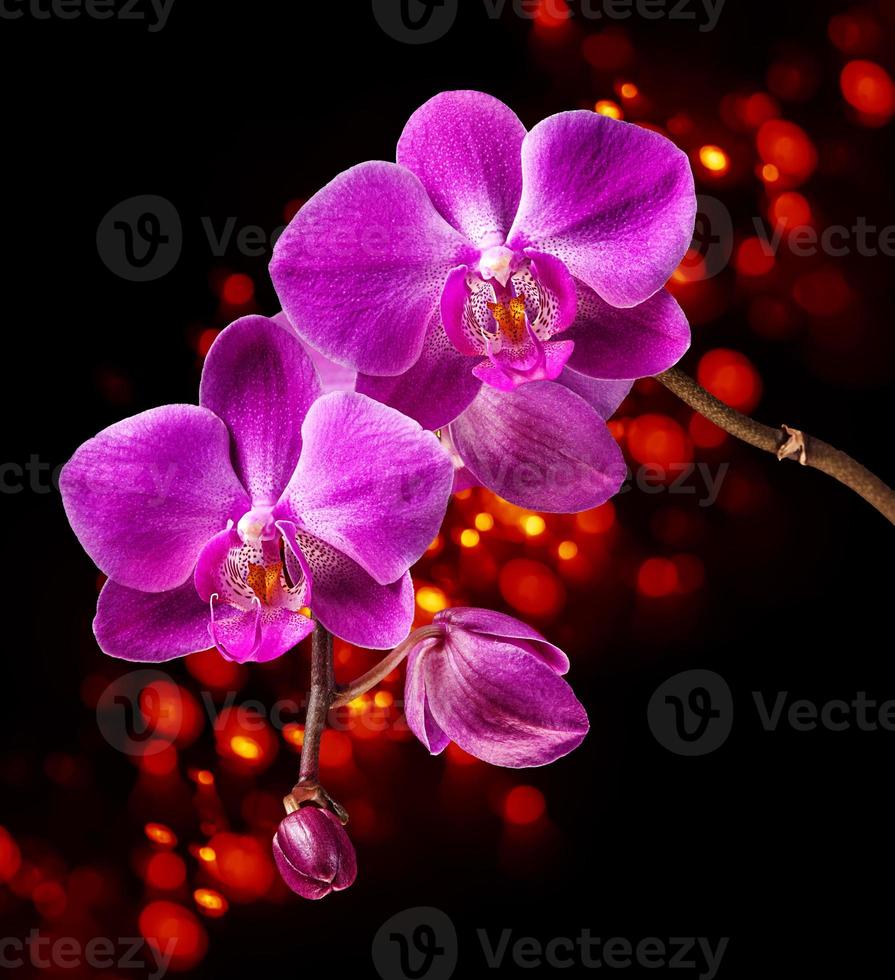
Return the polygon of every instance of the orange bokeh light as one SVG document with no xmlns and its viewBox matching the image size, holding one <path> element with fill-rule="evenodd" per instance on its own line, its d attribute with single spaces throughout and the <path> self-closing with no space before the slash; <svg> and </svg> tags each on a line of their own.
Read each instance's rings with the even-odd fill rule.
<svg viewBox="0 0 895 980">
<path fill-rule="evenodd" d="M 275 872 L 270 854 L 269 840 L 265 848 L 255 837 L 227 832 L 222 832 L 213 836 L 209 844 L 217 857 L 210 868 L 236 901 L 252 901 L 266 894 L 274 880 Z"/>
<path fill-rule="evenodd" d="M 537 617 L 547 617 L 557 614 L 566 602 L 565 588 L 552 570 L 542 563 L 534 560 L 518 558 L 509 560 L 501 570 L 499 576 L 499 588 L 505 600 L 516 610 Z"/>
<path fill-rule="evenodd" d="M 594 109 L 597 113 L 618 120 L 624 119 L 624 113 L 620 106 L 612 100 L 600 100 L 596 102 Z"/>
<path fill-rule="evenodd" d="M 579 513 L 576 517 L 576 524 L 583 531 L 590 534 L 602 534 L 611 529 L 615 523 L 616 515 L 614 505 L 609 501 L 597 508 Z"/>
<path fill-rule="evenodd" d="M 697 379 L 702 386 L 726 404 L 742 412 L 751 412 L 757 405 L 762 395 L 762 384 L 758 373 L 748 358 L 737 351 L 720 348 L 709 352 L 702 357 L 697 367 Z"/>
<path fill-rule="evenodd" d="M 172 847 L 177 845 L 177 838 L 173 831 L 165 825 L 160 823 L 147 823 L 144 828 L 144 832 L 148 839 L 154 843 L 167 847 Z"/>
<path fill-rule="evenodd" d="M 665 415 L 654 413 L 648 413 L 633 419 L 628 427 L 627 434 L 627 443 L 631 456 L 641 464 L 667 468 L 690 462 L 693 458 L 692 447 L 684 429 L 677 421 Z"/>
<path fill-rule="evenodd" d="M 802 194 L 794 191 L 787 191 L 774 198 L 770 208 L 770 217 L 776 227 L 783 227 L 787 233 L 810 224 L 812 217 L 810 204 Z"/>
<path fill-rule="evenodd" d="M 226 898 L 219 892 L 213 889 L 201 888 L 193 891 L 193 898 L 203 915 L 214 918 L 222 916 L 227 912 L 229 905 Z"/>
</svg>

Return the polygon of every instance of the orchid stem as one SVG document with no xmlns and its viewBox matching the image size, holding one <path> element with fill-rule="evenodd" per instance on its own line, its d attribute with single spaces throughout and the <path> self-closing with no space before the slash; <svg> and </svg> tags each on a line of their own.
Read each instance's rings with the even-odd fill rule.
<svg viewBox="0 0 895 980">
<path fill-rule="evenodd" d="M 312 640 L 311 689 L 306 717 L 300 764 L 299 782 L 317 783 L 319 776 L 319 757 L 322 734 L 325 727 L 328 713 L 332 706 L 335 689 L 333 658 L 333 636 L 318 620 L 314 630 Z"/>
<path fill-rule="evenodd" d="M 796 459 L 803 465 L 815 468 L 827 474 L 854 491 L 895 525 L 895 491 L 863 466 L 846 454 L 821 440 L 785 425 L 778 429 L 764 425 L 733 409 L 712 395 L 679 368 L 672 368 L 654 377 L 690 407 L 733 436 L 757 448 L 776 455 L 780 459 Z"/>
<path fill-rule="evenodd" d="M 343 706 L 366 693 L 378 684 L 403 662 L 413 644 L 441 635 L 444 630 L 440 627 L 431 626 L 419 629 L 410 634 L 406 639 L 387 655 L 374 667 L 348 685 L 337 688 L 336 695 L 332 703 L 333 707 Z"/>
</svg>

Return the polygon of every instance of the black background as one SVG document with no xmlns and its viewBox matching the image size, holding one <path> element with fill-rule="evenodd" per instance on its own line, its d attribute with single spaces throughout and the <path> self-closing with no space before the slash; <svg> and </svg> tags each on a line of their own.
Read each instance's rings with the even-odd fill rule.
<svg viewBox="0 0 895 980">
<path fill-rule="evenodd" d="M 402 909 L 431 904 L 452 916 L 461 940 L 459 977 L 485 973 L 475 929 L 551 938 L 591 930 L 597 936 L 730 936 L 720 976 L 878 976 L 890 961 L 891 824 L 889 784 L 895 732 L 762 732 L 750 691 L 785 692 L 817 700 L 893 697 L 890 526 L 867 505 L 822 476 L 736 450 L 733 464 L 764 467 L 775 505 L 753 519 L 718 519 L 706 551 L 725 558 L 711 565 L 706 600 L 696 626 L 666 623 L 659 643 L 634 622 L 607 650 L 598 620 L 611 612 L 590 608 L 595 649 L 572 679 L 592 718 L 593 732 L 579 752 L 530 778 L 545 790 L 564 843 L 536 875 L 498 870 L 496 839 L 446 817 L 416 777 L 405 787 L 408 839 L 382 853 L 361 850 L 361 878 L 348 893 L 321 903 L 241 908 L 210 928 L 212 949 L 196 975 L 299 976 L 326 967 L 374 976 L 368 948 L 381 922 Z M 150 36 L 140 24 L 0 22 L 4 61 L 4 201 L 0 288 L 4 303 L 4 461 L 63 463 L 81 442 L 115 419 L 162 403 L 194 400 L 198 366 L 187 332 L 215 312 L 201 215 L 275 228 L 285 200 L 308 196 L 332 175 L 366 158 L 389 158 L 407 115 L 444 87 L 483 88 L 515 106 L 527 125 L 588 95 L 578 79 L 557 76 L 530 56 L 527 24 L 510 17 L 493 23 L 475 2 L 463 3 L 457 25 L 443 41 L 416 48 L 394 42 L 377 29 L 366 3 L 204 4 L 176 0 L 167 28 Z M 2 497 L 6 573 L 5 718 L 12 731 L 3 749 L 30 758 L 79 743 L 92 718 L 76 694 L 86 660 L 101 659 L 89 636 L 96 575 L 68 528 L 56 493 L 23 492 Z M 820 43 L 831 4 L 729 0 L 716 31 L 702 35 L 691 24 L 629 22 L 632 39 L 667 69 L 682 102 L 724 92 L 730 80 L 759 82 L 777 42 Z M 763 373 L 766 394 L 758 413 L 770 423 L 787 418 L 846 448 L 891 482 L 891 360 L 882 362 L 872 382 L 841 384 L 811 372 L 797 349 L 765 345 L 734 318 L 717 324 L 713 338 L 748 352 Z M 703 759 L 678 758 L 656 744 L 646 724 L 646 703 L 662 679 L 689 666 L 719 670 L 734 692 L 736 722 L 727 745 Z M 185 225 L 185 253 L 171 275 L 138 285 L 114 277 L 96 255 L 96 225 L 110 207 L 135 194 L 159 194 L 176 204 Z M 78 848 L 125 853 L 127 836 L 121 827 L 96 826 L 69 836 L 68 820 L 89 821 L 91 793 L 63 799 L 35 773 L 22 787 L 4 787 L 2 822 L 14 831 L 44 833 L 75 861 Z M 104 820 L 126 794 L 132 771 L 115 760 L 100 762 Z M 891 259 L 868 271 L 876 311 L 891 310 Z M 869 197 L 855 187 L 856 209 L 881 224 L 893 221 L 892 194 Z M 860 133 L 871 166 L 892 173 L 887 131 Z M 649 505 L 630 494 L 618 503 L 625 522 L 646 525 Z M 263 282 L 264 260 L 229 255 L 230 264 Z M 128 380 L 123 398 L 99 383 L 109 371 Z M 754 542 L 772 538 L 783 545 L 757 561 Z M 266 313 L 277 308 L 268 286 L 258 302 Z"/>
</svg>

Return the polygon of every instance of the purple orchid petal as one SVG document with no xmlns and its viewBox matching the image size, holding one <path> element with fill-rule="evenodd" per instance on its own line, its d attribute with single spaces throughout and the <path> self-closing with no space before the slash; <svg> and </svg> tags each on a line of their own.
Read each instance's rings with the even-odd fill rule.
<svg viewBox="0 0 895 980">
<path fill-rule="evenodd" d="M 598 414 L 580 397 L 556 382 L 536 382 L 521 386 L 513 392 L 500 392 L 485 385 L 471 406 L 449 427 L 453 445 L 469 470 L 485 486 L 519 506 L 547 512 L 572 513 L 596 507 L 618 492 L 626 474 L 623 455 Z"/>
<path fill-rule="evenodd" d="M 526 133 L 525 127 L 511 109 L 492 96 L 474 91 L 450 91 L 435 96 L 414 113 L 406 125 L 398 145 L 397 162 L 418 176 L 437 210 L 446 220 L 480 248 L 503 242 L 516 214 L 522 189 L 521 149 Z"/>
<path fill-rule="evenodd" d="M 356 381 L 357 373 L 354 369 L 336 363 L 325 356 L 302 339 L 289 320 L 285 313 L 281 311 L 271 319 L 288 331 L 295 337 L 311 360 L 317 373 L 321 394 L 343 390 L 354 390 Z"/>
<path fill-rule="evenodd" d="M 207 628 L 213 644 L 225 659 L 238 663 L 243 663 L 256 660 L 263 641 L 262 610 L 260 601 L 256 599 L 248 612 L 229 605 L 221 605 L 213 595 L 210 602 L 210 617 Z"/>
<path fill-rule="evenodd" d="M 534 337 L 530 348 L 521 351 L 506 348 L 491 357 L 490 361 L 481 362 L 473 370 L 473 374 L 484 383 L 502 391 L 513 391 L 522 384 L 543 380 L 554 380 L 561 375 L 574 349 L 574 343 L 569 341 L 560 341 L 543 344 Z"/>
<path fill-rule="evenodd" d="M 408 726 L 417 738 L 433 756 L 441 754 L 445 749 L 451 740 L 434 720 L 425 690 L 424 669 L 427 650 L 441 646 L 438 638 L 426 641 L 412 650 L 408 657 L 405 681 L 405 715 Z"/>
<path fill-rule="evenodd" d="M 329 544 L 359 564 L 381 585 L 397 581 L 423 553 L 434 538 L 445 512 L 453 476 L 450 459 L 434 435 L 392 409 L 358 393 L 338 392 L 323 396 L 310 409 L 302 429 L 303 449 L 299 464 L 279 504 L 274 509 L 275 519 L 299 523 L 307 532 Z"/>
<path fill-rule="evenodd" d="M 277 525 L 292 552 L 303 557 L 308 565 L 313 582 L 313 614 L 327 630 L 345 641 L 367 649 L 388 649 L 398 645 L 409 633 L 414 615 L 414 594 L 410 574 L 406 573 L 394 583 L 381 586 L 355 562 L 325 542 L 306 533 L 291 522 L 281 520 Z"/>
<path fill-rule="evenodd" d="M 166 592 L 148 593 L 129 588 L 108 580 L 100 593 L 93 629 L 100 649 L 108 656 L 133 662 L 160 663 L 207 649 L 210 645 L 208 633 L 208 607 L 197 594 L 192 581 Z"/>
<path fill-rule="evenodd" d="M 681 260 L 693 237 L 696 208 L 693 177 L 686 155 L 660 134 L 589 111 L 560 112 L 540 123 L 526 137 L 522 147 L 523 191 L 518 212 L 506 244 L 516 251 L 530 247 L 559 257 L 573 274 L 615 307 L 630 307 L 642 302 L 663 286 Z"/>
<path fill-rule="evenodd" d="M 100 569 L 121 585 L 152 592 L 164 592 L 182 584 L 190 577 L 203 545 L 231 519 L 236 519 L 250 507 L 249 497 L 234 472 L 230 459 L 230 435 L 224 423 L 207 409 L 185 404 L 154 409 L 112 425 L 81 446 L 62 470 L 60 486 L 67 516 L 79 541 Z"/>
<path fill-rule="evenodd" d="M 577 372 L 566 367 L 557 380 L 559 384 L 565 386 L 585 400 L 597 413 L 602 419 L 607 420 L 613 416 L 630 392 L 633 385 L 632 380 L 599 380 Z"/>
<path fill-rule="evenodd" d="M 473 335 L 466 315 L 469 293 L 467 282 L 470 272 L 469 267 L 465 264 L 452 269 L 445 280 L 440 302 L 441 319 L 446 335 L 454 347 L 460 354 L 468 356 L 480 356 L 484 352 L 482 339 Z"/>
<path fill-rule="evenodd" d="M 434 720 L 441 730 L 463 750 L 491 764 L 514 768 L 546 765 L 571 752 L 582 742 L 589 728 L 586 712 L 567 683 L 541 659 L 510 642 L 474 636 L 459 629 L 447 632 L 443 643 L 424 654 L 423 672 L 426 695 Z"/>
<path fill-rule="evenodd" d="M 568 672 L 570 664 L 566 654 L 531 627 L 511 616 L 497 611 L 467 607 L 453 607 L 436 614 L 434 622 L 438 624 L 445 624 L 449 632 L 453 627 L 470 633 L 482 634 L 499 639 L 510 639 L 542 660 L 557 673 L 562 675 Z"/>
<path fill-rule="evenodd" d="M 565 264 L 554 256 L 531 249 L 525 249 L 525 255 L 531 260 L 531 276 L 542 288 L 546 302 L 545 308 L 541 310 L 541 317 L 548 329 L 550 335 L 563 331 L 574 322 L 577 312 L 578 301 L 577 296 L 578 288 L 574 279 Z"/>
<path fill-rule="evenodd" d="M 482 384 L 473 374 L 474 361 L 456 350 L 446 335 L 440 320 L 440 314 L 437 310 L 430 320 L 425 343 L 419 360 L 405 373 L 396 377 L 379 377 L 361 374 L 357 379 L 357 390 L 387 405 L 416 420 L 426 429 L 439 429 L 453 420 L 471 403 Z"/>
<path fill-rule="evenodd" d="M 301 424 L 311 404 L 320 395 L 320 386 L 313 364 L 293 332 L 262 316 L 248 316 L 233 323 L 220 334 L 211 347 L 204 365 L 200 390 L 200 403 L 226 422 L 233 438 L 235 468 L 255 504 L 274 504 L 279 497 L 297 465 L 301 447 Z"/>
<path fill-rule="evenodd" d="M 636 307 L 620 309 L 609 305 L 583 283 L 579 283 L 579 305 L 576 320 L 563 336 L 575 342 L 575 349 L 568 366 L 579 373 L 602 379 L 630 379 L 653 376 L 673 366 L 690 347 L 691 334 L 687 318 L 674 298 L 664 289 Z"/>
<path fill-rule="evenodd" d="M 418 178 L 405 168 L 383 162 L 369 162 L 355 167 L 336 177 L 300 210 L 276 244 L 269 271 L 286 315 L 302 337 L 328 357 L 369 374 L 396 375 L 408 369 L 420 357 L 426 328 L 449 270 L 477 255 L 474 248 L 437 213 Z"/>
</svg>

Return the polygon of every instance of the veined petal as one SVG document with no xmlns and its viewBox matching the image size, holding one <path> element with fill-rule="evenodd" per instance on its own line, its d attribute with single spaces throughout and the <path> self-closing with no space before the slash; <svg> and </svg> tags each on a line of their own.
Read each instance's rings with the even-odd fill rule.
<svg viewBox="0 0 895 980">
<path fill-rule="evenodd" d="M 557 379 L 558 383 L 568 388 L 587 402 L 604 421 L 612 418 L 632 388 L 633 382 L 629 380 L 600 380 L 577 372 L 566 367 Z"/>
<path fill-rule="evenodd" d="M 433 433 L 423 430 L 418 423 L 359 393 L 335 392 L 318 399 L 309 411 L 303 426 L 303 451 L 293 478 L 273 513 L 277 520 L 292 521 L 355 561 L 381 585 L 397 581 L 424 552 L 434 538 L 446 510 L 452 479 L 451 461 Z"/>
<path fill-rule="evenodd" d="M 204 407 L 175 404 L 151 410 L 112 425 L 81 446 L 62 470 L 60 487 L 67 516 L 81 544 L 99 568 L 122 586 L 159 593 L 182 585 L 191 575 L 203 545 L 231 519 L 238 519 L 250 506 L 249 497 L 235 474 L 230 459 L 230 435 L 224 422 Z"/>
<path fill-rule="evenodd" d="M 580 373 L 602 379 L 634 379 L 658 374 L 677 363 L 690 346 L 691 334 L 686 316 L 669 292 L 663 289 L 638 306 L 620 309 L 609 305 L 583 283 L 579 283 L 578 313 L 575 321 L 563 336 L 575 342 L 575 349 L 569 361 L 569 367 Z"/>
<path fill-rule="evenodd" d="M 575 277 L 585 282 L 610 304 L 628 308 L 642 302 L 660 289 L 680 262 L 693 237 L 696 208 L 693 178 L 687 157 L 674 144 L 657 133 L 589 111 L 572 111 L 553 115 L 536 126 L 526 137 L 522 149 L 523 189 L 519 210 L 506 244 L 515 250 L 532 247 L 559 257 Z"/>
<path fill-rule="evenodd" d="M 313 614 L 325 628 L 341 639 L 367 649 L 389 649 L 399 644 L 409 634 L 414 614 L 414 595 L 410 574 L 406 573 L 394 583 L 381 586 L 358 564 L 325 542 L 300 529 L 293 522 L 281 521 L 276 524 L 292 551 L 307 562 L 313 582 Z"/>
<path fill-rule="evenodd" d="M 438 214 L 418 178 L 405 168 L 384 162 L 368 162 L 346 171 L 317 193 L 298 213 L 277 242 L 269 270 L 287 317 L 306 341 L 329 358 L 369 374 L 398 375 L 413 365 L 420 355 L 429 318 L 438 301 L 444 281 L 452 268 L 475 257 L 476 250 Z"/>
<path fill-rule="evenodd" d="M 504 241 L 517 211 L 522 187 L 521 148 L 527 130 L 511 109 L 490 95 L 474 91 L 451 91 L 441 93 L 428 101 L 410 117 L 398 144 L 397 161 L 418 176 L 434 205 L 445 219 L 479 247 Z"/>
<path fill-rule="evenodd" d="M 301 448 L 301 424 L 311 404 L 320 395 L 320 386 L 314 367 L 295 333 L 262 316 L 247 316 L 233 323 L 220 334 L 211 347 L 203 368 L 199 402 L 227 423 L 234 441 L 233 454 L 236 470 L 254 503 L 273 504 L 280 496 L 297 464 Z"/>
<path fill-rule="evenodd" d="M 567 683 L 547 663 L 514 645 L 489 638 L 483 639 L 459 631 L 448 633 L 442 646 L 425 654 L 423 667 L 428 700 L 434 720 L 447 736 L 465 751 L 491 764 L 514 768 L 546 765 L 569 753 L 582 742 L 589 728 L 586 712 Z"/>
<path fill-rule="evenodd" d="M 403 374 L 396 377 L 382 377 L 360 374 L 357 379 L 357 390 L 383 403 L 416 420 L 426 429 L 436 430 L 452 421 L 471 403 L 482 384 L 473 374 L 476 361 L 458 352 L 446 335 L 440 319 L 440 312 L 436 311 L 430 320 L 425 343 L 419 360 Z"/>
<path fill-rule="evenodd" d="M 210 645 L 208 633 L 208 605 L 201 600 L 191 580 L 167 592 L 148 593 L 128 588 L 108 579 L 100 594 L 93 629 L 100 649 L 108 656 L 135 662 L 160 663 L 207 649 Z"/>
<path fill-rule="evenodd" d="M 408 656 L 405 681 L 405 716 L 408 726 L 414 734 L 433 756 L 442 753 L 451 740 L 435 721 L 429 705 L 425 687 L 424 666 L 428 650 L 439 647 L 441 641 L 433 639 L 426 641 L 419 647 L 414 649 Z"/>
<path fill-rule="evenodd" d="M 602 420 L 583 399 L 557 382 L 534 382 L 505 393 L 485 385 L 470 407 L 449 427 L 453 446 L 475 478 L 505 499 L 520 506 L 547 512 L 572 513 L 596 507 L 618 492 L 626 473 L 623 455 Z"/>
<path fill-rule="evenodd" d="M 436 614 L 435 623 L 445 625 L 448 631 L 455 628 L 471 633 L 488 635 L 498 639 L 509 639 L 518 642 L 558 673 L 562 675 L 568 672 L 570 664 L 567 655 L 559 648 L 547 640 L 536 630 L 512 616 L 497 611 L 470 607 L 452 607 Z"/>
</svg>

